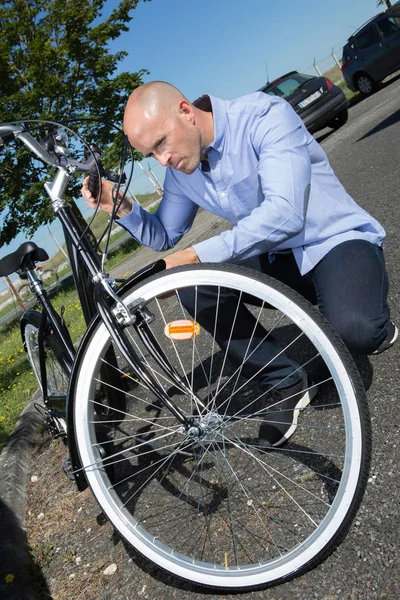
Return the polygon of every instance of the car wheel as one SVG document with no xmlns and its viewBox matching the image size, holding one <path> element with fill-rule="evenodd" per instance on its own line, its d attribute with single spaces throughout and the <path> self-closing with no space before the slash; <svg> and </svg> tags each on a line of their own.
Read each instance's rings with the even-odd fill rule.
<svg viewBox="0 0 400 600">
<path fill-rule="evenodd" d="M 372 94 L 376 89 L 376 84 L 374 80 L 366 73 L 361 73 L 356 76 L 355 80 L 355 84 L 360 93 L 364 95 L 364 96 L 368 96 Z"/>
<path fill-rule="evenodd" d="M 329 124 L 329 126 L 336 130 L 338 129 L 346 123 L 348 119 L 348 111 L 349 110 L 345 109 L 338 114 L 336 118 L 332 120 Z"/>
</svg>

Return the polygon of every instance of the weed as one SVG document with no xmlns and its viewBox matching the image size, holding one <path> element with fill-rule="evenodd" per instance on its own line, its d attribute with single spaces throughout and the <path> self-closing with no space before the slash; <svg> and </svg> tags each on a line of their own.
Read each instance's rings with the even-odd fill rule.
<svg viewBox="0 0 400 600">
<path fill-rule="evenodd" d="M 71 547 L 67 549 L 64 556 L 64 561 L 70 563 L 74 562 L 76 557 L 76 549 L 73 547 Z"/>
<path fill-rule="evenodd" d="M 46 573 L 48 569 L 52 559 L 54 555 L 54 547 L 48 540 L 43 543 L 37 543 L 30 551 L 30 552 L 34 565 L 44 573 Z"/>
</svg>

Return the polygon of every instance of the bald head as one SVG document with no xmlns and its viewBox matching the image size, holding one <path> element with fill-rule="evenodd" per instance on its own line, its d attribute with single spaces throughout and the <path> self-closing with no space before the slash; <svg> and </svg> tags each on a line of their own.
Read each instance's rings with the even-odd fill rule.
<svg viewBox="0 0 400 600">
<path fill-rule="evenodd" d="M 143 85 L 134 90 L 129 98 L 124 115 L 124 131 L 129 140 L 130 144 L 146 156 L 153 156 L 163 165 L 188 173 L 195 170 L 204 154 L 204 147 L 213 140 L 213 121 L 211 113 L 206 113 L 194 107 L 176 87 L 166 82 L 155 81 Z"/>
<path fill-rule="evenodd" d="M 148 126 L 150 122 L 161 120 L 168 118 L 176 118 L 178 105 L 183 100 L 188 101 L 180 91 L 174 86 L 168 83 L 160 81 L 153 81 L 136 88 L 129 98 L 125 111 L 124 118 L 124 129 L 129 139 L 132 135 L 134 141 L 140 133 L 143 126 Z"/>
<path fill-rule="evenodd" d="M 136 110 L 142 110 L 147 118 L 152 118 L 157 115 L 161 111 L 166 109 L 171 110 L 172 107 L 181 100 L 186 99 L 182 93 L 174 86 L 168 83 L 159 81 L 155 81 L 145 84 L 135 89 L 128 101 L 125 112 L 125 117 Z"/>
</svg>

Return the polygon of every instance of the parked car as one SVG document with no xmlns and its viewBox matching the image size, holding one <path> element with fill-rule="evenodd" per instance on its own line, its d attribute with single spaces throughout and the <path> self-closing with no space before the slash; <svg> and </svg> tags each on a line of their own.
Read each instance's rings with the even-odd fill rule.
<svg viewBox="0 0 400 600">
<path fill-rule="evenodd" d="M 373 93 L 377 88 L 377 84 L 389 75 L 400 69 L 400 9 L 394 10 L 392 9 L 378 15 L 366 23 L 351 36 L 343 49 L 342 67 L 341 68 L 343 76 L 349 89 L 353 91 L 358 91 L 367 96 Z"/>
<path fill-rule="evenodd" d="M 259 89 L 267 94 L 279 96 L 288 101 L 303 120 L 308 130 L 312 133 L 327 126 L 337 129 L 346 123 L 348 116 L 348 101 L 341 89 L 325 77 L 318 77 L 306 74 L 302 74 L 296 71 L 292 71 Z"/>
</svg>

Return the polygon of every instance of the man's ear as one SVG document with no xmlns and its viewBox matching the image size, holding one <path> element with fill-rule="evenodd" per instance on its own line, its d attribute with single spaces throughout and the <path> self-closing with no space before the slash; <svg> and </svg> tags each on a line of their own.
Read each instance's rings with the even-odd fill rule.
<svg viewBox="0 0 400 600">
<path fill-rule="evenodd" d="M 178 106 L 178 110 L 180 115 L 184 116 L 190 121 L 194 121 L 194 113 L 193 106 L 185 99 L 183 99 L 179 101 Z"/>
</svg>

